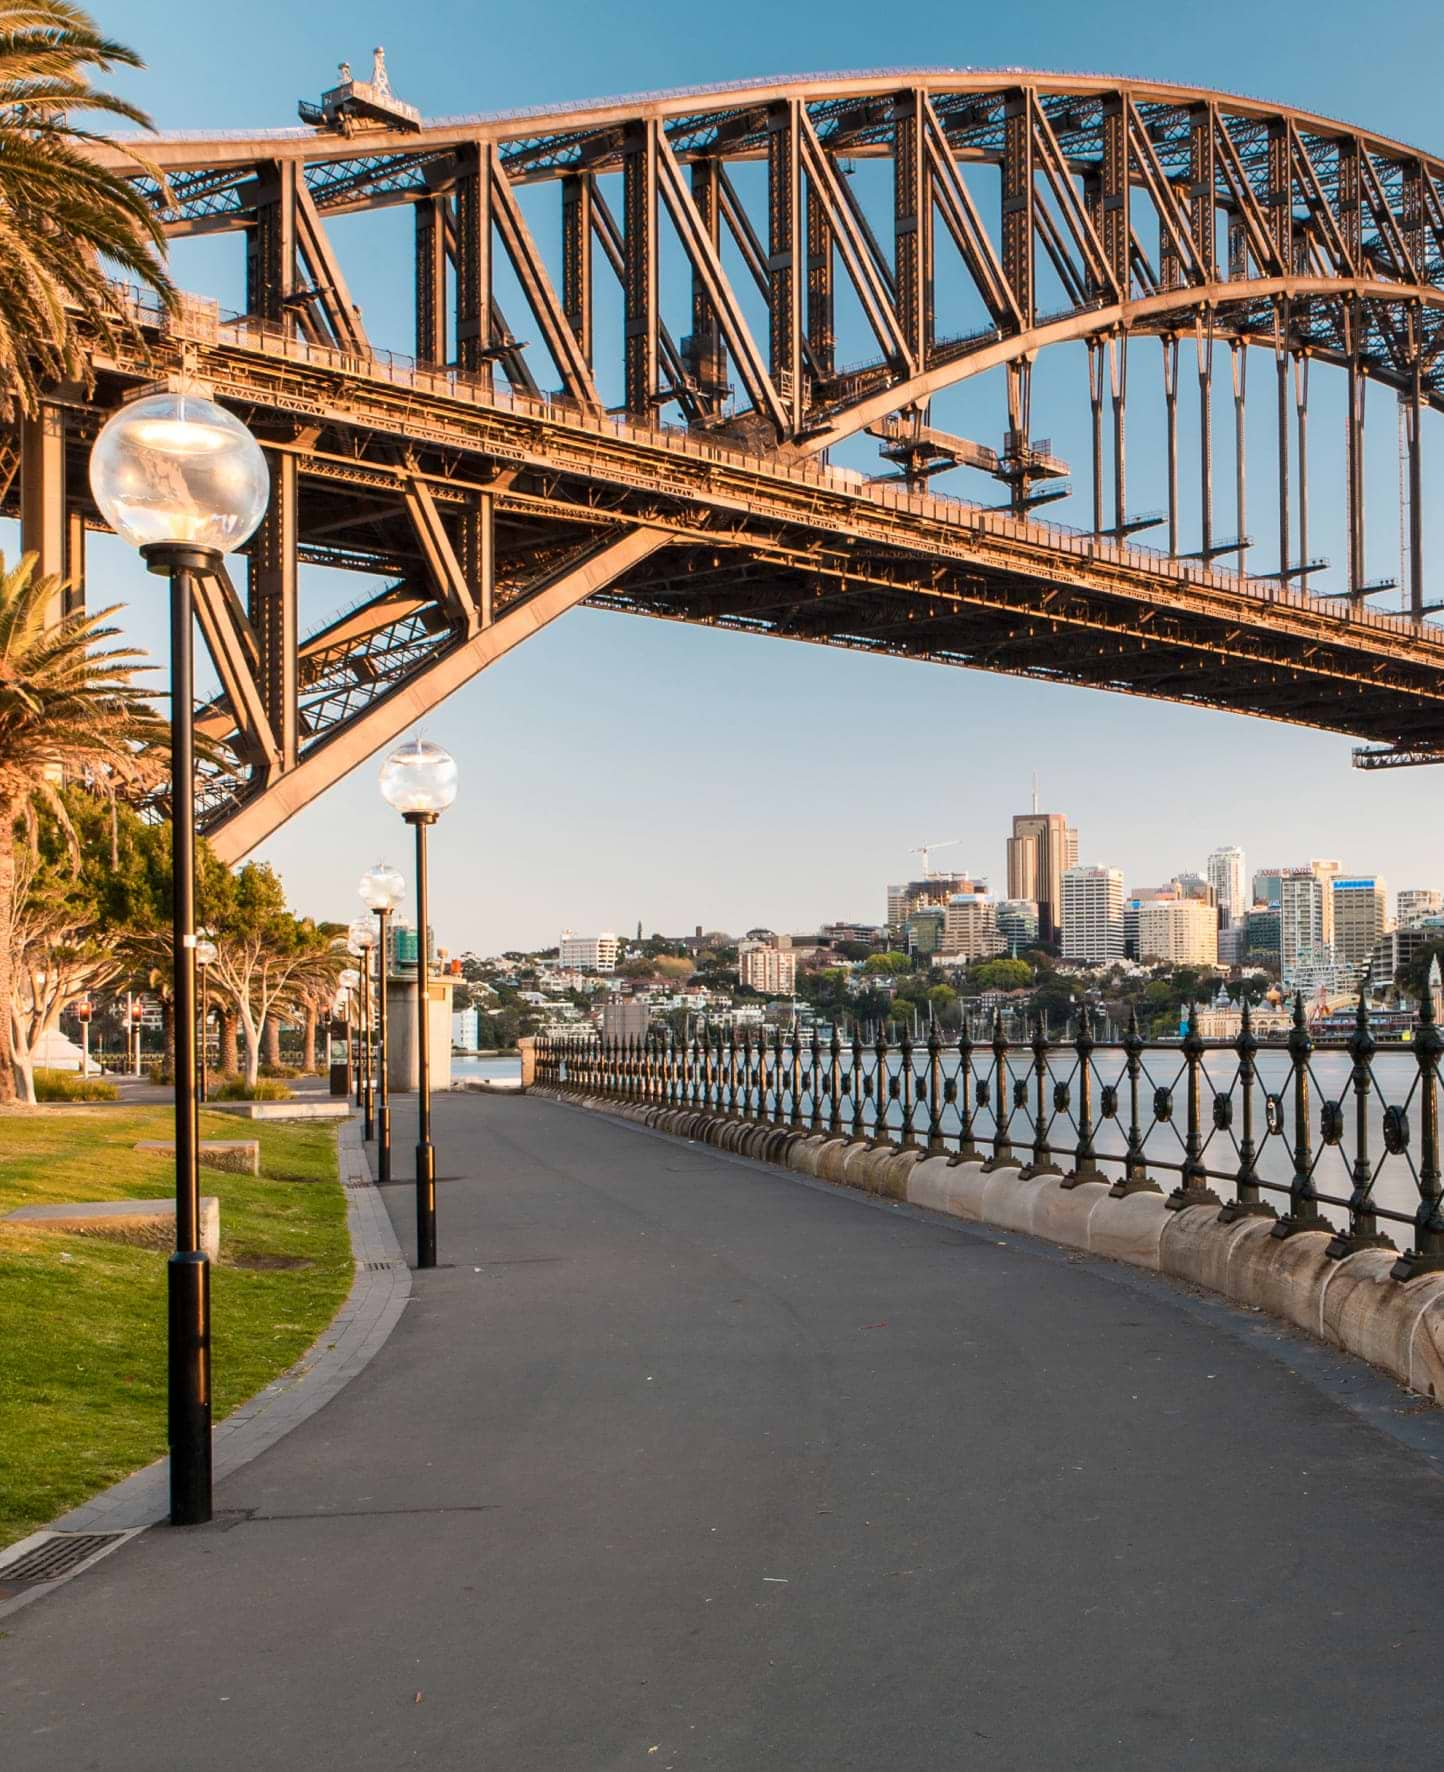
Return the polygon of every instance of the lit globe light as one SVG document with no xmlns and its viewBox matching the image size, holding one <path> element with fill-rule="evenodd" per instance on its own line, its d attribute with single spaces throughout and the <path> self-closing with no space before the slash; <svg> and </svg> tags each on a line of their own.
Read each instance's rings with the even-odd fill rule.
<svg viewBox="0 0 1444 1772">
<path fill-rule="evenodd" d="M 214 964 L 217 958 L 218 951 L 214 941 L 202 935 L 197 941 L 195 949 L 195 958 L 198 965 L 204 967 Z"/>
<path fill-rule="evenodd" d="M 384 862 L 380 862 L 362 876 L 359 888 L 360 897 L 371 911 L 392 911 L 405 899 L 405 879 L 397 869 Z"/>
<path fill-rule="evenodd" d="M 374 927 L 369 918 L 363 916 L 356 919 L 348 926 L 348 950 L 354 957 L 368 952 L 374 947 L 376 938 Z"/>
<path fill-rule="evenodd" d="M 381 797 L 405 818 L 428 824 L 456 798 L 456 758 L 428 738 L 417 738 L 392 753 L 381 766 Z"/>
<path fill-rule="evenodd" d="M 151 393 L 121 408 L 104 424 L 90 455 L 90 482 L 97 505 L 114 531 L 140 550 L 177 545 L 224 555 L 248 539 L 262 520 L 271 490 L 264 454 L 247 428 L 232 414 L 198 391 Z"/>
<path fill-rule="evenodd" d="M 343 990 L 354 991 L 360 984 L 360 973 L 354 969 L 346 969 L 340 973 L 338 983 Z"/>
</svg>

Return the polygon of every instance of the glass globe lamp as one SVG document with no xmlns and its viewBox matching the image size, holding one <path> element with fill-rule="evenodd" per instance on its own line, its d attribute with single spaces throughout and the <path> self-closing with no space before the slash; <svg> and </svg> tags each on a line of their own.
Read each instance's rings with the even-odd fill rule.
<svg viewBox="0 0 1444 1772">
<path fill-rule="evenodd" d="M 376 936 L 374 927 L 369 917 L 359 916 L 352 921 L 348 928 L 348 951 L 354 955 L 366 953 L 375 946 Z"/>
<path fill-rule="evenodd" d="M 405 894 L 405 880 L 399 871 L 385 862 L 380 862 L 362 876 L 358 893 L 371 911 L 392 911 L 401 903 Z"/>
<path fill-rule="evenodd" d="M 212 965 L 216 961 L 218 952 L 215 942 L 203 933 L 197 940 L 195 951 L 196 962 L 198 966 L 205 967 Z"/>
<path fill-rule="evenodd" d="M 113 414 L 101 431 L 90 455 L 90 484 L 101 513 L 116 532 L 138 549 L 183 548 L 224 555 L 249 538 L 262 519 L 270 494 L 269 475 L 261 448 L 239 419 L 199 391 L 165 392 L 144 395 Z"/>
<path fill-rule="evenodd" d="M 383 798 L 409 821 L 430 823 L 455 800 L 458 782 L 458 769 L 454 758 L 441 747 L 428 740 L 418 739 L 401 746 L 387 758 L 381 769 L 380 784 Z"/>
<path fill-rule="evenodd" d="M 348 968 L 340 973 L 338 982 L 342 989 L 349 991 L 355 990 L 359 986 L 360 976 L 357 970 Z"/>
</svg>

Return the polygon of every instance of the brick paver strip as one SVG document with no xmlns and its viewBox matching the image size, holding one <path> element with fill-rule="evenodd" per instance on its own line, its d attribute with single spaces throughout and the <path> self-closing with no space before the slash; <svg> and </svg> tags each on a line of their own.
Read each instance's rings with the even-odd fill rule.
<svg viewBox="0 0 1444 1772">
<path fill-rule="evenodd" d="M 298 1362 L 228 1416 L 213 1432 L 213 1471 L 216 1484 L 261 1454 L 290 1430 L 329 1402 L 374 1356 L 391 1333 L 411 1293 L 411 1276 L 379 1193 L 373 1185 L 357 1118 L 342 1125 L 339 1142 L 340 1178 L 345 1189 L 349 1232 L 357 1272 L 348 1298 L 329 1326 Z M 163 1458 L 53 1521 L 49 1530 L 64 1532 L 121 1531 L 156 1524 L 168 1514 L 167 1460 Z"/>
</svg>

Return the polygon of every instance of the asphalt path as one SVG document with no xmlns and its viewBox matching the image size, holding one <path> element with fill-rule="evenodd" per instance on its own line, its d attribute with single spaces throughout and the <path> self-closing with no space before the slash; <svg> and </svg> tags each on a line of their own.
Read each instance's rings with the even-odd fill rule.
<svg viewBox="0 0 1444 1772">
<path fill-rule="evenodd" d="M 338 1398 L 221 1487 L 213 1526 L 148 1532 L 8 1624 L 0 1649 L 0 1757 L 12 1772 L 431 1768 L 590 1769 L 1102 1769 L 1431 1767 L 1440 1759 L 1443 1505 L 1437 1417 L 1362 1369 L 1130 1269 L 851 1195 L 542 1100 L 458 1095 L 437 1101 L 440 1269 L 418 1276 L 412 1303 L 384 1350 Z M 392 1185 L 387 1200 L 404 1245 L 413 1247 L 411 1189 Z M 398 1103 L 397 1154 L 406 1157 L 410 1114 Z"/>
</svg>

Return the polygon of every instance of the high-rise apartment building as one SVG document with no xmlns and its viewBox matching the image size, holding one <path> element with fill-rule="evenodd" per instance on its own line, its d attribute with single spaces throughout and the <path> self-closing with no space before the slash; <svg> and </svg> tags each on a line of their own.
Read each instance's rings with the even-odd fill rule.
<svg viewBox="0 0 1444 1772">
<path fill-rule="evenodd" d="M 906 920 L 903 930 L 906 947 L 905 951 L 913 955 L 930 955 L 942 951 L 947 910 L 934 907 L 915 910 Z"/>
<path fill-rule="evenodd" d="M 790 995 L 794 992 L 796 980 L 796 957 L 789 947 L 745 940 L 739 946 L 739 983 L 770 997 Z"/>
<path fill-rule="evenodd" d="M 1138 912 L 1138 943 L 1140 961 L 1176 965 L 1217 965 L 1217 911 L 1205 900 L 1194 898 L 1153 898 L 1141 901 Z"/>
<path fill-rule="evenodd" d="M 579 936 L 570 930 L 563 930 L 560 936 L 558 965 L 561 969 L 601 973 L 615 972 L 620 949 L 619 938 L 613 933 L 608 932 L 592 936 Z"/>
<path fill-rule="evenodd" d="M 1040 937 L 1046 941 L 1057 940 L 1062 926 L 1062 876 L 1065 870 L 1077 865 L 1078 835 L 1062 813 L 1035 812 L 1014 816 L 1012 836 L 1007 841 L 1007 890 L 1009 898 L 1031 900 L 1039 906 Z"/>
<path fill-rule="evenodd" d="M 1322 887 L 1323 913 L 1323 939 L 1325 946 L 1331 946 L 1334 941 L 1333 914 L 1334 905 L 1331 887 L 1332 881 L 1343 873 L 1342 863 L 1336 860 L 1310 859 L 1309 867 Z"/>
<path fill-rule="evenodd" d="M 1252 903 L 1251 897 L 1246 896 L 1245 873 L 1246 858 L 1243 849 L 1235 845 L 1216 848 L 1209 856 L 1206 863 L 1206 876 L 1215 893 L 1221 922 L 1229 924 L 1239 920 Z"/>
<path fill-rule="evenodd" d="M 1387 890 L 1384 881 L 1375 876 L 1332 878 L 1329 893 L 1332 903 L 1333 946 L 1337 962 L 1361 973 L 1369 965 L 1378 941 L 1387 930 Z"/>
<path fill-rule="evenodd" d="M 1437 915 L 1444 910 L 1444 894 L 1435 889 L 1402 889 L 1397 893 L 1396 910 L 1396 922 L 1402 929 L 1424 917 Z"/>
<path fill-rule="evenodd" d="M 1282 980 L 1286 986 L 1332 957 L 1324 937 L 1326 892 L 1312 865 L 1307 868 L 1291 868 L 1280 871 L 1280 964 Z M 1332 923 L 1332 902 L 1328 906 Z"/>
<path fill-rule="evenodd" d="M 1108 964 L 1124 957 L 1123 876 L 1120 869 L 1074 865 L 1064 869 L 1061 880 L 1062 928 L 1061 957 L 1083 964 Z"/>
<path fill-rule="evenodd" d="M 954 895 L 947 905 L 941 953 L 946 957 L 966 961 L 998 955 L 1006 951 L 1006 944 L 999 930 L 996 901 L 991 894 L 970 892 Z"/>
<path fill-rule="evenodd" d="M 1252 885 L 1253 901 L 1255 905 L 1263 904 L 1277 909 L 1280 903 L 1281 879 L 1285 869 L 1274 867 L 1255 872 Z"/>
</svg>

